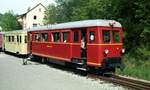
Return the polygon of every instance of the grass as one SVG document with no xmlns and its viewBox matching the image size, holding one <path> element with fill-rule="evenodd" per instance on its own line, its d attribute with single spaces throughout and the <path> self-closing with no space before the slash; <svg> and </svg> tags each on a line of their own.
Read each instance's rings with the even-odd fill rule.
<svg viewBox="0 0 150 90">
<path fill-rule="evenodd" d="M 118 75 L 119 74 L 128 76 L 137 78 L 142 79 L 149 80 L 150 82 L 150 59 L 146 60 L 138 59 L 128 54 L 127 53 L 124 57 L 124 59 L 123 59 L 125 64 L 125 68 L 123 72 L 122 72 L 119 70 L 117 70 Z"/>
</svg>

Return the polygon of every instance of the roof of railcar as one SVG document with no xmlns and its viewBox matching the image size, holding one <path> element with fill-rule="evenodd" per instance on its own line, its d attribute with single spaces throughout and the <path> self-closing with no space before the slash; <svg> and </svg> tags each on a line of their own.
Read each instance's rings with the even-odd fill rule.
<svg viewBox="0 0 150 90">
<path fill-rule="evenodd" d="M 94 20 L 88 20 L 78 21 L 63 23 L 58 24 L 54 24 L 43 26 L 31 28 L 31 29 L 27 31 L 36 31 L 47 30 L 62 29 L 78 28 L 92 27 L 97 26 L 101 26 L 110 27 L 110 24 L 113 24 L 113 27 L 122 27 L 120 23 L 114 20 L 107 20 L 98 19 Z"/>
<path fill-rule="evenodd" d="M 27 30 L 14 30 L 12 31 L 8 31 L 4 32 L 4 34 L 15 33 L 27 33 Z"/>
</svg>

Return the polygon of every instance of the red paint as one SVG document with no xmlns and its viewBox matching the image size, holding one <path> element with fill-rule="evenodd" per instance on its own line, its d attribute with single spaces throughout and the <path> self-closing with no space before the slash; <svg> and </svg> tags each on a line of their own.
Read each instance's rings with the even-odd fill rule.
<svg viewBox="0 0 150 90">
<path fill-rule="evenodd" d="M 80 52 L 81 38 L 81 32 L 80 28 L 76 29 L 72 28 L 74 29 L 56 30 L 38 31 L 36 31 L 28 32 L 28 36 L 30 32 L 32 36 L 31 39 L 30 37 L 31 43 L 30 41 L 28 45 L 29 53 L 30 51 L 33 55 L 37 55 L 43 57 L 55 58 L 63 61 L 67 61 L 70 62 L 71 60 L 71 58 L 80 58 L 81 56 Z M 107 57 L 120 57 L 122 56 L 120 53 L 122 49 L 122 28 L 108 27 L 88 27 L 86 28 L 87 32 L 86 36 L 87 40 L 87 64 L 88 66 L 101 67 L 101 66 L 103 63 L 103 59 Z M 112 32 L 110 32 L 110 37 L 111 43 L 105 44 L 104 42 L 103 44 L 103 39 L 102 30 L 111 30 L 109 31 L 115 30 L 119 31 L 120 39 L 120 43 L 114 43 L 113 41 Z M 60 40 L 60 42 L 52 42 L 52 32 L 60 32 L 60 37 L 63 37 L 62 36 L 62 32 L 69 32 L 69 36 L 68 41 L 67 43 L 63 43 L 62 38 Z M 39 33 L 40 37 L 42 32 L 43 33 L 44 32 L 48 33 L 48 41 L 46 42 L 38 41 L 34 41 L 34 33 Z M 79 32 L 79 41 L 75 43 L 73 41 L 73 33 L 75 32 Z M 90 40 L 90 32 L 94 32 L 95 37 L 94 37 L 95 39 L 93 43 L 90 43 L 89 38 Z M 106 48 L 108 51 L 109 49 L 109 53 L 106 56 L 104 52 Z M 32 45 L 31 47 L 29 46 Z"/>
</svg>

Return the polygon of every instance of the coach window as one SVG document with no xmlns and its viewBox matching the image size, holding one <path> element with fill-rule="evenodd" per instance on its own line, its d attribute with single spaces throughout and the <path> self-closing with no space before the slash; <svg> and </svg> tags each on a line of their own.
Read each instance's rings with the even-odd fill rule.
<svg viewBox="0 0 150 90">
<path fill-rule="evenodd" d="M 48 34 L 46 33 L 42 33 L 42 41 L 44 42 L 48 41 Z"/>
<path fill-rule="evenodd" d="M 25 37 L 24 42 L 27 43 L 27 36 L 25 34 Z"/>
<path fill-rule="evenodd" d="M 53 32 L 52 35 L 52 42 L 60 42 L 60 33 L 58 32 Z"/>
<path fill-rule="evenodd" d="M 119 31 L 112 31 L 113 35 L 113 42 L 115 43 L 119 43 L 120 42 L 120 38 Z"/>
<path fill-rule="evenodd" d="M 19 42 L 19 35 L 17 35 L 17 42 Z"/>
<path fill-rule="evenodd" d="M 69 37 L 68 39 L 69 35 L 69 32 L 63 32 L 62 34 L 62 38 L 64 43 L 69 42 Z"/>
<path fill-rule="evenodd" d="M 8 42 L 11 42 L 11 36 L 8 36 Z"/>
<path fill-rule="evenodd" d="M 74 35 L 73 42 L 76 43 L 79 41 L 79 33 L 78 32 L 74 32 Z"/>
<path fill-rule="evenodd" d="M 8 36 L 6 36 L 6 41 L 9 42 L 8 40 Z"/>
<path fill-rule="evenodd" d="M 34 41 L 40 41 L 40 38 L 38 33 L 35 33 L 34 36 Z"/>
<path fill-rule="evenodd" d="M 20 36 L 20 44 L 22 41 L 22 36 Z"/>
<path fill-rule="evenodd" d="M 90 37 L 89 35 L 90 43 L 94 43 L 95 39 L 95 34 L 92 30 L 92 32 L 90 32 Z"/>
<path fill-rule="evenodd" d="M 14 36 L 12 36 L 12 42 L 14 42 Z"/>
<path fill-rule="evenodd" d="M 110 43 L 110 31 L 107 30 L 103 30 L 103 43 Z"/>
</svg>

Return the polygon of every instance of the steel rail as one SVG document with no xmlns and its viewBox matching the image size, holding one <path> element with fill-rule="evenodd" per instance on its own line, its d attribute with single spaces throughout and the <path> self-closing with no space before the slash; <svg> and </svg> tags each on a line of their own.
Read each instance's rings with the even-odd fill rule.
<svg viewBox="0 0 150 90">
<path fill-rule="evenodd" d="M 110 82 L 121 85 L 132 88 L 138 90 L 150 90 L 150 83 L 148 82 L 137 80 L 128 78 L 115 75 L 114 75 L 111 77 L 100 76 L 96 75 L 91 75 L 91 74 L 87 76 L 97 78 L 99 79 Z"/>
</svg>

